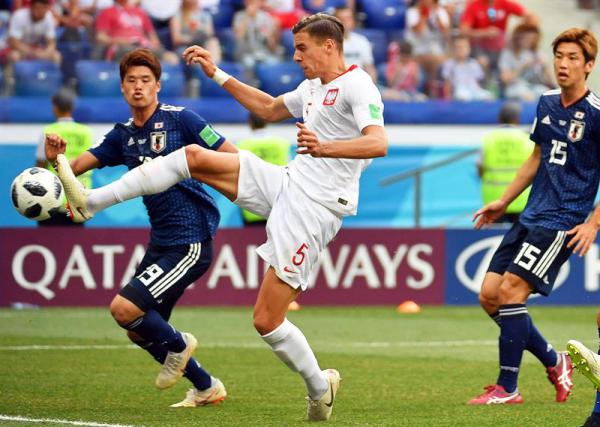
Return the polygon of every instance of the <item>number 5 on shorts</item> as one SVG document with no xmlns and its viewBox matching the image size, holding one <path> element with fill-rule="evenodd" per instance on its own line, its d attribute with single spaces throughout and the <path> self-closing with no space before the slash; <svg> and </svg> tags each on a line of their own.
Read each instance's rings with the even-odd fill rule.
<svg viewBox="0 0 600 427">
<path fill-rule="evenodd" d="M 292 259 L 293 264 L 297 266 L 301 265 L 304 262 L 305 258 L 305 250 L 308 249 L 308 245 L 304 242 L 296 252 L 296 255 L 293 256 Z"/>
</svg>

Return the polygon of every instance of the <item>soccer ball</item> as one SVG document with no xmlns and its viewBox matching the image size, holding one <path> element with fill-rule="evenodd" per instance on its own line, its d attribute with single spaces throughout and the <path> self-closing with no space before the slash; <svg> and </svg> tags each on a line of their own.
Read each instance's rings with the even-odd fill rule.
<svg viewBox="0 0 600 427">
<path fill-rule="evenodd" d="M 63 205 L 64 193 L 63 187 L 58 177 L 48 170 L 38 167 L 34 167 L 25 170 L 15 178 L 11 186 L 11 197 L 13 205 L 19 213 L 28 218 L 37 221 L 41 221 L 50 218 L 52 214 L 60 209 Z"/>
</svg>

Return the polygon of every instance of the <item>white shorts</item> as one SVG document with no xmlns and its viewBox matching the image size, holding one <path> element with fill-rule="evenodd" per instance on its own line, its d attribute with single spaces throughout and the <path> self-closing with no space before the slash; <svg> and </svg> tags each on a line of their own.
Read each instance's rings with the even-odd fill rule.
<svg viewBox="0 0 600 427">
<path fill-rule="evenodd" d="M 309 198 L 298 186 L 289 180 L 286 167 L 269 164 L 248 151 L 240 150 L 240 168 L 238 184 L 238 197 L 234 203 L 240 207 L 267 218 L 267 241 L 257 249 L 258 255 L 273 267 L 278 277 L 295 289 L 307 290 L 311 271 L 318 263 L 322 252 L 341 228 L 342 219 L 328 209 Z"/>
</svg>

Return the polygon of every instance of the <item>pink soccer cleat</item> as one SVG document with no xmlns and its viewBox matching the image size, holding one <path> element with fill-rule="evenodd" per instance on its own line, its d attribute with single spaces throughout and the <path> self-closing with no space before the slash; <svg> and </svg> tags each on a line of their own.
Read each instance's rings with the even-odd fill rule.
<svg viewBox="0 0 600 427">
<path fill-rule="evenodd" d="M 567 399 L 573 387 L 572 377 L 573 371 L 573 367 L 571 359 L 567 352 L 558 352 L 558 364 L 554 367 L 548 367 L 546 370 L 548 379 L 554 386 L 556 390 L 556 402 L 565 402 Z"/>
<path fill-rule="evenodd" d="M 468 403 L 470 405 L 478 405 L 501 404 L 520 404 L 524 402 L 517 388 L 513 393 L 507 393 L 502 385 L 495 385 L 489 385 L 484 388 L 486 392 L 475 398 L 471 399 Z"/>
</svg>

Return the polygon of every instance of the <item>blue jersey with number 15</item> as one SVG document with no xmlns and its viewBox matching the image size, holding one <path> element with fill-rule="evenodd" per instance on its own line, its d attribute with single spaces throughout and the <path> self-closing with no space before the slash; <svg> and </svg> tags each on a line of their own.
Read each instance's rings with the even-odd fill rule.
<svg viewBox="0 0 600 427">
<path fill-rule="evenodd" d="M 206 148 L 217 150 L 225 140 L 204 119 L 192 111 L 185 108 L 159 104 L 150 119 L 141 127 L 135 126 L 132 120 L 126 123 L 119 123 L 110 131 L 98 145 L 89 150 L 101 163 L 101 167 L 125 164 L 130 170 L 159 156 L 164 156 L 180 148 L 190 144 L 198 144 Z M 147 209 L 151 225 L 151 240 L 155 245 L 168 246 L 189 244 L 203 241 L 213 236 L 217 229 L 220 218 L 215 202 L 205 190 L 201 183 L 192 179 L 187 179 L 161 193 L 142 197 Z"/>
<path fill-rule="evenodd" d="M 528 202 L 520 218 L 521 223 L 530 226 L 539 226 L 555 230 L 567 230 L 584 221 L 592 209 L 600 177 L 600 98 L 590 92 L 570 106 L 564 107 L 561 102 L 560 89 L 547 91 L 540 99 L 530 138 L 541 148 L 541 161 L 533 183 Z"/>
</svg>

